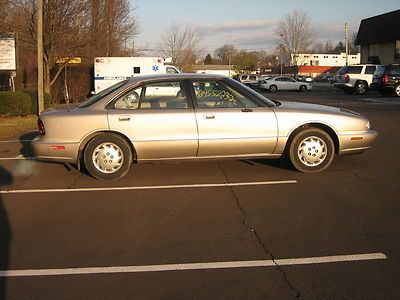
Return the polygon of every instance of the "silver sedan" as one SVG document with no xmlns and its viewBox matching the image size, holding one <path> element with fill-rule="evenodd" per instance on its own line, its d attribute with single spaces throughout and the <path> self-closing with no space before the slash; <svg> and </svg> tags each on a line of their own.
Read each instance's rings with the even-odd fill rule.
<svg viewBox="0 0 400 300">
<path fill-rule="evenodd" d="M 288 158 L 294 167 L 301 172 L 316 172 L 326 169 L 331 163 L 335 154 L 358 153 L 370 148 L 377 135 L 376 131 L 371 130 L 369 121 L 357 113 L 348 110 L 325 106 L 290 102 L 274 102 L 236 81 L 223 76 L 198 74 L 179 74 L 136 77 L 121 82 L 95 95 L 74 109 L 46 111 L 40 114 L 38 121 L 40 135 L 31 143 L 37 159 L 83 164 L 93 177 L 104 180 L 115 180 L 125 175 L 133 163 L 153 161 L 234 158 Z"/>
<path fill-rule="evenodd" d="M 273 77 L 267 80 L 262 81 L 260 85 L 260 89 L 263 90 L 267 90 L 271 92 L 275 92 L 279 90 L 294 90 L 304 92 L 308 90 L 312 89 L 312 85 L 308 82 L 298 81 L 290 77 L 280 76 L 278 77 Z"/>
</svg>

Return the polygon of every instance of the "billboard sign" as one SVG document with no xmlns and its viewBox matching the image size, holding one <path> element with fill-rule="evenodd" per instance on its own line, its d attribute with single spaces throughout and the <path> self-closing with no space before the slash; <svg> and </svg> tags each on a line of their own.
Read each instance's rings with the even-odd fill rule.
<svg viewBox="0 0 400 300">
<path fill-rule="evenodd" d="M 0 71 L 11 71 L 16 70 L 17 65 L 16 60 L 16 47 L 15 38 L 13 37 L 6 37 L 0 36 Z"/>
</svg>

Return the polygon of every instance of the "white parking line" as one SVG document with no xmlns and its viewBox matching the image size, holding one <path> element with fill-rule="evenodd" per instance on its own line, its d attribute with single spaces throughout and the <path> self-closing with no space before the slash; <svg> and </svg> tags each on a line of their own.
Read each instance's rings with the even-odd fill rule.
<svg viewBox="0 0 400 300">
<path fill-rule="evenodd" d="M 264 267 L 285 266 L 300 265 L 319 264 L 345 262 L 376 260 L 380 260 L 387 259 L 386 255 L 382 253 L 370 253 L 366 254 L 359 254 L 347 255 L 329 256 L 302 258 L 278 259 L 274 261 L 270 260 L 236 261 L 199 263 L 172 264 L 156 265 L 130 266 L 102 267 L 73 268 L 55 269 L 42 269 L 20 270 L 6 270 L 0 271 L 0 277 L 17 277 L 46 276 L 69 275 L 94 274 L 127 273 L 156 272 L 169 271 L 197 270 L 214 269 L 246 268 L 253 267 Z"/>
<path fill-rule="evenodd" d="M 293 184 L 298 182 L 296 180 L 287 180 L 283 181 L 268 181 L 256 182 L 222 183 L 216 183 L 194 184 L 169 185 L 147 186 L 139 186 L 119 187 L 97 188 L 80 188 L 58 189 L 43 189 L 11 190 L 0 191 L 0 194 L 10 194 L 33 193 L 46 193 L 69 192 L 85 192 L 108 191 L 113 191 L 136 190 L 141 190 L 164 189 L 197 188 L 220 187 L 250 186 L 263 185 Z"/>
</svg>

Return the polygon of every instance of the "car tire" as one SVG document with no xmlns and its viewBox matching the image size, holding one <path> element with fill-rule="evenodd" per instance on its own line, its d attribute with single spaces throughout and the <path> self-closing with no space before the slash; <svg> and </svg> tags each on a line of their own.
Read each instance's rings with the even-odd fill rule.
<svg viewBox="0 0 400 300">
<path fill-rule="evenodd" d="M 395 87 L 394 92 L 394 94 L 398 97 L 400 97 L 400 84 L 399 84 Z"/>
<path fill-rule="evenodd" d="M 116 180 L 122 178 L 129 170 L 132 163 L 132 153 L 131 148 L 125 139 L 117 135 L 109 133 L 106 133 L 95 136 L 92 140 L 91 139 L 85 148 L 83 156 L 84 164 L 88 172 L 95 178 L 103 180 Z"/>
<path fill-rule="evenodd" d="M 357 82 L 355 86 L 355 90 L 356 94 L 362 95 L 365 94 L 368 88 L 366 83 L 362 81 L 358 81 L 360 82 Z"/>
<path fill-rule="evenodd" d="M 299 91 L 302 92 L 306 92 L 307 90 L 307 86 L 303 85 L 302 84 L 299 88 Z"/>
<path fill-rule="evenodd" d="M 272 85 L 269 87 L 269 91 L 272 92 L 276 92 L 278 89 L 276 85 Z"/>
<path fill-rule="evenodd" d="M 305 173 L 312 173 L 319 172 L 328 168 L 334 158 L 335 148 L 333 141 L 329 134 L 322 130 L 317 128 L 308 128 L 296 134 L 290 143 L 289 152 L 288 154 L 293 167 L 299 171 Z"/>
</svg>

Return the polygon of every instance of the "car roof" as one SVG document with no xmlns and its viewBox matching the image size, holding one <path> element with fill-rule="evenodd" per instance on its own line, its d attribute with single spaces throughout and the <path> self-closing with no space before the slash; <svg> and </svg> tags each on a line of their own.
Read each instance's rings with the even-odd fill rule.
<svg viewBox="0 0 400 300">
<path fill-rule="evenodd" d="M 178 74 L 165 74 L 145 75 L 132 77 L 129 79 L 129 83 L 141 82 L 142 81 L 163 80 L 175 80 L 196 79 L 225 79 L 229 77 L 221 75 L 215 74 L 210 74 L 188 73 L 180 73 Z"/>
</svg>

